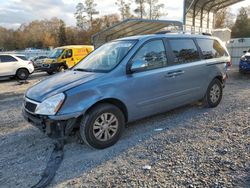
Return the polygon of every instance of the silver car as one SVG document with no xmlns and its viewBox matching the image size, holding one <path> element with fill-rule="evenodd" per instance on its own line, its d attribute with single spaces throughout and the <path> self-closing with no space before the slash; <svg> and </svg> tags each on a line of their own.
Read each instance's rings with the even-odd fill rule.
<svg viewBox="0 0 250 188">
<path fill-rule="evenodd" d="M 219 39 L 209 36 L 177 34 L 161 34 L 157 35 L 151 35 L 137 36 L 115 40 L 105 44 L 97 49 L 70 70 L 60 73 L 40 82 L 32 87 L 26 92 L 23 113 L 26 120 L 34 125 L 50 136 L 57 138 L 64 138 L 70 134 L 72 130 L 79 129 L 81 137 L 85 143 L 95 148 L 103 149 L 116 143 L 119 139 L 124 129 L 126 123 L 130 122 L 179 107 L 195 101 L 202 100 L 206 103 L 208 107 L 216 107 L 220 102 L 222 98 L 223 88 L 227 77 L 226 72 L 227 65 L 230 63 L 230 57 L 227 50 Z"/>
</svg>

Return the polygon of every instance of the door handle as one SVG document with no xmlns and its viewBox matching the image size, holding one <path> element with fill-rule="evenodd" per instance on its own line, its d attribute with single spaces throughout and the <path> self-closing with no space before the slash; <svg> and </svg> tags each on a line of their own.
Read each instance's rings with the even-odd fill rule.
<svg viewBox="0 0 250 188">
<path fill-rule="evenodd" d="M 165 75 L 165 77 L 170 78 L 174 77 L 179 76 L 185 73 L 184 71 L 180 70 L 176 71 L 167 73 L 167 75 Z"/>
</svg>

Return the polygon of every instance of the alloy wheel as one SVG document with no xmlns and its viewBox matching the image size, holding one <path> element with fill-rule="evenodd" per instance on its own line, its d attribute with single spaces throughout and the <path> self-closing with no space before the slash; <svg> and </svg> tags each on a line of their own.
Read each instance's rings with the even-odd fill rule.
<svg viewBox="0 0 250 188">
<path fill-rule="evenodd" d="M 93 128 L 93 134 L 97 140 L 102 141 L 107 141 L 114 137 L 118 130 L 119 123 L 117 118 L 114 114 L 110 113 L 104 113 L 97 117 L 97 118 L 94 123 Z"/>
</svg>

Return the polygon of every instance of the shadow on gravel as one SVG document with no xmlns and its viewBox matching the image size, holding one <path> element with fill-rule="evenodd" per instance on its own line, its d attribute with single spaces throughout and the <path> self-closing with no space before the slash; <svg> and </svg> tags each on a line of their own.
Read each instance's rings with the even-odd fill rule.
<svg viewBox="0 0 250 188">
<path fill-rule="evenodd" d="M 116 158 L 121 155 L 128 150 L 147 141 L 147 140 L 152 139 L 154 135 L 160 134 L 168 131 L 172 128 L 190 126 L 186 124 L 189 119 L 195 117 L 204 113 L 209 112 L 210 109 L 202 108 L 198 107 L 195 105 L 190 105 L 167 112 L 163 114 L 158 115 L 135 122 L 129 124 L 125 130 L 123 135 L 119 142 L 113 146 L 109 148 L 102 150 L 91 149 L 85 145 L 81 145 L 74 142 L 65 145 L 64 150 L 64 159 L 61 165 L 53 182 L 52 181 L 52 186 L 80 176 L 84 173 L 106 162 L 106 161 L 113 160 L 116 164 Z M 165 138 L 170 140 L 172 142 L 176 142 L 179 138 L 173 137 L 175 138 Z"/>
<path fill-rule="evenodd" d="M 249 188 L 250 186 L 250 166 L 247 170 L 247 174 L 244 178 L 239 180 L 240 183 L 236 186 L 243 188 Z"/>
<path fill-rule="evenodd" d="M 241 73 L 236 69 L 232 69 L 234 70 L 229 71 L 229 80 L 232 80 L 233 78 L 234 81 L 239 80 L 249 80 L 250 78 L 250 73 Z"/>
<path fill-rule="evenodd" d="M 202 108 L 196 105 L 189 105 L 158 115 L 151 117 L 129 124 L 119 142 L 112 147 L 102 150 L 92 149 L 83 144 L 79 144 L 79 141 L 76 136 L 71 136 L 68 143 L 64 148 L 64 159 L 52 183 L 52 186 L 77 177 L 86 172 L 104 163 L 109 160 L 113 160 L 115 162 L 117 157 L 131 148 L 141 144 L 153 136 L 167 131 L 173 128 L 186 126 L 186 122 L 191 118 L 207 112 L 211 109 Z M 5 161 L 6 164 L 2 163 L 1 166 L 9 172 L 2 176 L 6 179 L 13 180 L 3 183 L 8 187 L 29 187 L 38 182 L 51 154 L 51 149 L 53 141 L 42 134 L 30 126 L 22 119 L 13 121 L 15 129 L 6 134 L 0 136 L 0 149 L 6 155 L 2 155 L 0 159 L 0 163 Z M 20 108 L 22 98 L 22 94 L 18 94 L 7 92 L 1 95 L 1 99 L 0 113 L 6 113 L 6 109 Z M 3 128 L 7 127 L 12 128 L 9 124 L 4 123 Z M 179 138 L 170 138 L 173 142 Z M 11 175 L 14 170 L 16 174 L 12 177 Z M 11 164 L 7 164 L 10 158 L 11 158 Z M 26 161 L 22 164 L 20 160 Z M 3 180 L 0 175 L 0 182 Z M 22 171 L 17 170 L 21 167 Z M 14 119 L 18 117 L 15 115 Z M 39 160 L 37 159 L 39 155 Z"/>
</svg>

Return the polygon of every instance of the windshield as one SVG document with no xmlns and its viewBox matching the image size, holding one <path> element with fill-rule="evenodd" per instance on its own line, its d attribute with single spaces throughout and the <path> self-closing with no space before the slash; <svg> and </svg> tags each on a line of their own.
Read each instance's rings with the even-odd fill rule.
<svg viewBox="0 0 250 188">
<path fill-rule="evenodd" d="M 26 61 L 29 60 L 24 56 L 16 56 L 19 58 Z"/>
<path fill-rule="evenodd" d="M 49 58 L 57 58 L 63 53 L 64 49 L 55 49 L 50 53 Z"/>
<path fill-rule="evenodd" d="M 110 42 L 108 43 L 103 45 L 94 51 L 73 68 L 75 69 L 73 70 L 92 72 L 107 72 L 113 69 L 125 56 L 131 48 L 132 48 L 136 41 L 135 40 L 131 41 L 132 40 L 128 41 L 118 41 Z"/>
</svg>

